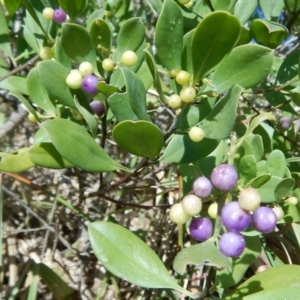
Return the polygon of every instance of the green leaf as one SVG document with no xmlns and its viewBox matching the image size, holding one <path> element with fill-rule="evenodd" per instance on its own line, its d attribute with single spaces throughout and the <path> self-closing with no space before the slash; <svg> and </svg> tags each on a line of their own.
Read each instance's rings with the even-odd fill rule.
<svg viewBox="0 0 300 300">
<path fill-rule="evenodd" d="M 266 168 L 267 168 L 267 172 L 274 176 L 280 177 L 283 178 L 285 174 L 286 167 L 287 165 L 284 153 L 282 151 L 275 149 L 277 150 L 273 150 L 269 155 L 267 159 L 267 163 Z"/>
<path fill-rule="evenodd" d="M 28 95 L 28 93 L 26 83 L 26 78 L 18 76 L 10 76 L 0 82 L 0 88 L 3 89 L 11 91 L 16 91 L 22 94 Z"/>
<path fill-rule="evenodd" d="M 78 0 L 74 1 L 70 0 L 58 0 L 60 6 L 69 16 L 71 20 L 73 20 L 80 14 L 81 14 L 87 5 L 87 0 Z"/>
<path fill-rule="evenodd" d="M 199 127 L 203 129 L 205 137 L 211 139 L 215 139 L 219 140 L 227 138 L 231 132 L 233 128 L 235 123 L 236 111 L 240 96 L 243 90 L 243 88 L 235 84 L 228 92 L 225 97 L 224 97 L 216 104 L 208 115 L 204 120 L 199 123 Z"/>
<path fill-rule="evenodd" d="M 98 71 L 96 60 L 96 52 L 94 47 L 93 42 L 89 34 L 82 26 L 75 24 L 71 24 L 65 23 L 62 27 L 62 34 L 61 41 L 62 47 L 65 52 L 70 58 L 78 63 L 81 63 L 86 61 L 90 62 L 93 66 L 93 70 L 97 75 Z"/>
<path fill-rule="evenodd" d="M 232 266 L 228 258 L 223 254 L 219 251 L 212 240 L 207 240 L 205 242 L 193 245 L 189 247 L 185 248 L 178 253 L 175 258 L 173 264 L 173 268 L 178 274 L 183 275 L 186 271 L 187 265 L 204 266 L 202 265 L 212 266 L 219 270 L 226 268 L 232 271 Z"/>
<path fill-rule="evenodd" d="M 218 288 L 227 289 L 227 288 L 235 285 L 241 281 L 245 275 L 246 272 L 254 261 L 260 255 L 261 251 L 261 244 L 259 236 L 244 236 L 246 243 L 246 247 L 242 254 L 237 258 L 232 260 L 232 272 L 229 272 L 228 269 L 224 269 L 218 272 L 216 277 L 217 283 Z"/>
<path fill-rule="evenodd" d="M 112 134 L 114 139 L 118 145 L 122 148 L 135 155 L 143 157 L 147 157 L 154 160 L 162 148 L 164 142 L 164 138 L 163 134 L 159 128 L 155 125 L 149 122 L 145 121 L 123 121 L 116 125 L 113 130 Z"/>
<path fill-rule="evenodd" d="M 256 19 L 251 22 L 250 26 L 250 30 L 253 36 L 257 43 L 265 46 L 274 49 L 286 38 L 289 33 L 287 28 L 279 23 L 261 19 Z"/>
<path fill-rule="evenodd" d="M 273 55 L 271 49 L 258 45 L 249 44 L 236 47 L 232 51 L 217 67 L 212 77 L 212 83 L 216 86 L 214 90 L 218 93 L 222 93 L 225 92 L 234 84 L 240 85 L 246 89 L 255 86 L 268 76 L 271 69 L 273 61 Z"/>
<path fill-rule="evenodd" d="M 67 55 L 63 49 L 62 46 L 61 41 L 61 37 L 59 36 L 58 35 L 55 39 L 54 51 L 55 55 L 55 59 L 59 62 L 64 66 L 69 69 L 71 69 L 71 60 Z"/>
<path fill-rule="evenodd" d="M 27 76 L 27 89 L 30 97 L 33 102 L 37 104 L 39 108 L 43 109 L 46 113 L 47 115 L 51 116 L 55 116 L 56 114 L 56 110 L 54 105 L 50 99 L 49 98 L 48 93 L 43 84 L 40 78 L 38 69 L 35 68 L 31 70 Z"/>
<path fill-rule="evenodd" d="M 216 11 L 207 16 L 200 22 L 195 31 L 192 41 L 192 54 L 194 83 L 196 83 L 203 79 L 226 55 L 228 55 L 240 37 L 241 25 L 238 19 L 227 12 L 221 11 Z"/>
<path fill-rule="evenodd" d="M 239 177 L 240 179 L 244 184 L 255 178 L 255 177 L 257 173 L 256 161 L 254 155 L 245 155 L 240 159 L 238 169 L 239 173 Z"/>
<path fill-rule="evenodd" d="M 264 203 L 272 203 L 277 202 L 277 198 L 275 196 L 274 192 L 277 186 L 282 180 L 282 178 L 275 176 L 271 176 L 271 178 L 264 184 L 259 187 L 258 191 L 261 197 L 261 202 Z"/>
<path fill-rule="evenodd" d="M 285 5 L 284 0 L 278 0 L 274 1 L 266 0 L 259 0 L 259 3 L 262 10 L 264 14 L 266 19 L 269 20 L 273 17 L 278 17 L 282 11 Z"/>
<path fill-rule="evenodd" d="M 264 185 L 266 183 L 271 179 L 271 175 L 265 174 L 261 174 L 263 175 L 260 175 L 255 178 L 246 185 L 249 186 L 250 186 L 257 189 Z"/>
<path fill-rule="evenodd" d="M 300 266 L 296 265 L 281 265 L 269 269 L 263 272 L 257 274 L 251 277 L 243 283 L 230 295 L 225 298 L 227 300 L 241 299 L 250 300 L 264 300 L 269 299 L 276 300 L 280 300 L 284 299 L 291 300 L 295 299 L 295 295 L 297 295 L 299 291 L 300 285 Z"/>
<path fill-rule="evenodd" d="M 30 147 L 29 152 L 29 157 L 32 162 L 36 165 L 48 168 L 55 169 L 60 169 L 72 167 L 73 165 L 63 158 L 56 149 L 52 143 L 37 143 Z"/>
<path fill-rule="evenodd" d="M 35 166 L 35 164 L 30 160 L 28 152 L 30 148 L 23 148 L 18 150 L 11 153 L 1 152 L 0 153 L 0 171 L 3 172 L 7 172 L 16 173 L 23 172 Z"/>
<path fill-rule="evenodd" d="M 13 16 L 14 14 L 19 8 L 21 4 L 21 0 L 17 0 L 13 1 L 9 0 L 4 0 L 4 3 L 7 10 L 10 16 Z"/>
<path fill-rule="evenodd" d="M 148 115 L 147 110 L 146 93 L 144 85 L 140 78 L 133 72 L 130 69 L 126 68 L 120 68 L 120 69 L 123 74 L 127 93 L 130 104 L 131 107 L 136 116 L 141 120 L 151 121 L 150 117 Z"/>
<path fill-rule="evenodd" d="M 182 13 L 180 8 L 176 2 L 172 0 L 165 0 L 163 6 L 162 10 L 159 16 L 156 26 L 155 43 L 157 51 L 157 55 L 159 60 L 163 67 L 169 70 L 177 69 L 181 70 L 181 57 L 183 41 L 183 18 Z"/>
<path fill-rule="evenodd" d="M 95 19 L 91 25 L 90 30 L 90 34 L 95 47 L 102 57 L 102 58 L 106 58 L 109 55 L 111 47 L 112 39 L 112 35 L 111 30 L 108 24 L 105 20 L 101 19 Z"/>
<path fill-rule="evenodd" d="M 97 83 L 97 88 L 99 91 L 100 92 L 106 95 L 111 95 L 115 93 L 120 92 L 120 90 L 116 87 L 108 84 L 102 81 L 99 81 L 98 85 Z"/>
<path fill-rule="evenodd" d="M 234 15 L 239 18 L 240 22 L 243 24 L 245 24 L 249 19 L 250 18 L 257 7 L 258 3 L 258 0 L 250 0 L 246 1 L 242 0 L 237 0 L 237 1 L 234 8 Z"/>
<path fill-rule="evenodd" d="M 263 156 L 264 152 L 263 140 L 261 135 L 255 134 L 254 135 L 250 135 L 246 137 L 246 141 L 250 141 L 249 142 L 252 148 L 252 152 L 254 156 L 256 161 L 260 161 Z"/>
<path fill-rule="evenodd" d="M 279 221 L 278 222 L 279 224 L 288 223 L 292 224 L 292 226 L 295 222 L 299 222 L 300 220 L 300 212 L 297 206 L 298 205 L 289 205 L 288 203 L 284 203 L 281 206 L 284 212 L 284 214 L 283 218 Z"/>
<path fill-rule="evenodd" d="M 192 46 L 192 41 L 195 30 L 194 28 L 184 35 L 183 40 L 182 60 L 182 69 L 190 73 L 191 74 L 193 74 L 193 70 L 192 53 L 192 49 L 191 44 Z"/>
<path fill-rule="evenodd" d="M 92 172 L 103 172 L 112 171 L 118 169 L 129 171 L 129 170 L 116 162 L 99 146 L 83 127 L 71 121 L 63 119 L 54 119 L 43 122 L 41 126 L 48 134 L 54 146 L 60 154 L 63 157 L 72 164 L 84 170 Z"/>
<path fill-rule="evenodd" d="M 236 45 L 236 47 L 242 45 L 247 44 L 251 42 L 252 36 L 250 30 L 248 28 L 242 27 L 241 34 L 239 39 Z"/>
<path fill-rule="evenodd" d="M 91 223 L 88 226 L 90 242 L 95 254 L 98 259 L 111 273 L 132 283 L 139 286 L 149 288 L 153 288 L 174 289 L 191 297 L 194 298 L 193 294 L 180 287 L 177 283 L 171 276 L 162 262 L 152 249 L 145 243 L 130 231 L 119 225 L 112 223 L 99 221 Z"/>
<path fill-rule="evenodd" d="M 291 194 L 295 186 L 295 180 L 292 178 L 284 178 L 276 187 L 274 192 L 276 200 L 279 201 L 280 201 Z"/>
<path fill-rule="evenodd" d="M 44 86 L 50 95 L 51 95 L 56 99 L 62 104 L 76 109 L 76 106 L 74 102 L 73 97 L 70 90 L 65 81 L 70 71 L 58 62 L 54 60 L 49 60 L 45 61 L 39 63 L 38 66 L 39 76 Z"/>
<path fill-rule="evenodd" d="M 194 142 L 189 138 L 187 134 L 183 135 L 175 134 L 172 138 L 167 147 L 165 151 L 159 160 L 162 162 L 167 162 L 180 163 L 191 162 L 205 157 L 211 153 L 219 144 L 217 140 L 213 140 L 205 138 L 199 142 Z"/>
</svg>

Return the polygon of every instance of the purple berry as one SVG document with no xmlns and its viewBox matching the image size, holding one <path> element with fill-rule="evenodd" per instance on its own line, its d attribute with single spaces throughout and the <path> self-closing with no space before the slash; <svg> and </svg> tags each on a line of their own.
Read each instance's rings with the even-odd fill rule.
<svg viewBox="0 0 300 300">
<path fill-rule="evenodd" d="M 98 81 L 99 81 L 97 77 L 93 75 L 87 75 L 83 78 L 82 85 L 82 90 L 87 93 L 90 94 L 96 94 L 98 91 L 97 87 Z"/>
<path fill-rule="evenodd" d="M 64 10 L 60 9 L 55 9 L 53 13 L 53 21 L 55 21 L 57 23 L 62 23 L 66 20 L 67 16 Z"/>
<path fill-rule="evenodd" d="M 264 206 L 262 206 L 253 212 L 252 219 L 252 224 L 254 229 L 262 233 L 268 233 L 274 231 L 277 221 L 277 217 L 273 210 L 271 208 Z"/>
<path fill-rule="evenodd" d="M 200 177 L 196 179 L 193 184 L 193 193 L 199 197 L 208 197 L 211 193 L 213 187 L 210 181 L 210 180 L 205 177 Z"/>
<path fill-rule="evenodd" d="M 240 255 L 241 255 L 245 248 L 246 244 L 244 238 L 240 233 L 236 232 L 225 232 L 221 237 L 219 241 L 219 250 L 225 255 L 229 257 L 236 257 Z"/>
<path fill-rule="evenodd" d="M 97 100 L 94 100 L 90 102 L 90 106 L 94 113 L 98 115 L 99 117 L 103 116 L 106 110 L 105 106 L 102 102 Z"/>
<path fill-rule="evenodd" d="M 287 116 L 283 117 L 281 117 L 279 121 L 280 126 L 284 129 L 287 129 L 291 127 L 293 123 L 293 121 L 291 117 Z"/>
<path fill-rule="evenodd" d="M 197 218 L 194 218 L 191 222 L 189 228 L 190 233 L 193 238 L 198 241 L 204 241 L 211 237 L 213 233 L 213 225 L 211 221 L 207 218 L 201 217 Z"/>
<path fill-rule="evenodd" d="M 238 174 L 236 170 L 232 165 L 226 164 L 221 164 L 213 169 L 211 176 L 211 181 L 214 186 L 218 189 L 224 191 L 228 191 L 234 188 L 238 180 Z"/>
<path fill-rule="evenodd" d="M 251 221 L 251 216 L 249 212 L 241 208 L 240 204 L 236 201 L 233 201 L 228 203 L 224 205 L 221 211 L 221 220 L 226 229 L 230 231 L 237 231 L 237 232 L 241 231 L 245 229 L 250 225 Z"/>
</svg>

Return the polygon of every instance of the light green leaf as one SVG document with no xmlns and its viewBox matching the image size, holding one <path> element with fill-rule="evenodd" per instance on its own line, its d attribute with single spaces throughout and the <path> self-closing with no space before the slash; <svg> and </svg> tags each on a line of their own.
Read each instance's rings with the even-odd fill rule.
<svg viewBox="0 0 300 300">
<path fill-rule="evenodd" d="M 217 67 L 212 77 L 212 81 L 215 86 L 214 90 L 218 93 L 221 93 L 225 92 L 234 84 L 240 85 L 246 89 L 254 86 L 259 83 L 264 79 L 265 79 L 270 72 L 273 61 L 273 55 L 271 49 L 258 45 L 249 44 L 236 47 L 232 51 Z"/>
<path fill-rule="evenodd" d="M 193 294 L 187 291 L 178 285 L 175 279 L 171 277 L 168 271 L 162 262 L 152 249 L 134 234 L 128 230 L 121 226 L 113 223 L 99 221 L 91 223 L 88 225 L 90 242 L 95 254 L 98 259 L 112 274 L 139 286 L 149 288 L 153 288 L 174 289 L 191 297 L 195 298 Z"/>
<path fill-rule="evenodd" d="M 274 191 L 275 197 L 278 200 L 276 201 L 280 201 L 291 194 L 295 186 L 295 180 L 292 178 L 284 178 L 276 187 Z"/>
<path fill-rule="evenodd" d="M 238 17 L 242 24 L 245 24 L 249 19 L 252 15 L 256 8 L 258 4 L 258 0 L 248 0 L 246 1 L 242 0 L 238 0 L 235 5 L 234 10 L 234 14 L 237 18 Z"/>
<path fill-rule="evenodd" d="M 274 176 L 280 177 L 283 178 L 285 174 L 286 165 L 287 165 L 284 153 L 282 151 L 275 149 L 277 150 L 273 150 L 269 155 L 267 159 L 267 163 L 266 168 L 267 168 L 267 172 Z"/>
<path fill-rule="evenodd" d="M 255 178 L 255 177 L 257 173 L 256 161 L 254 155 L 245 155 L 240 159 L 238 169 L 239 173 L 239 177 L 240 179 L 244 184 Z"/>
<path fill-rule="evenodd" d="M 64 119 L 55 119 L 46 121 L 41 124 L 42 128 L 46 131 L 55 147 L 62 157 L 63 157 L 72 164 L 84 170 L 92 172 L 101 172 L 112 171 L 118 169 L 129 171 L 129 170 L 116 162 L 99 146 L 83 127 L 71 121 Z"/>
<path fill-rule="evenodd" d="M 259 187 L 258 191 L 261 197 L 261 202 L 264 203 L 272 203 L 277 202 L 274 192 L 277 186 L 282 180 L 282 178 L 275 176 L 271 176 L 271 178 L 264 184 Z"/>
<path fill-rule="evenodd" d="M 259 3 L 262 10 L 264 14 L 266 19 L 269 20 L 273 17 L 278 17 L 282 11 L 285 5 L 284 0 L 278 0 L 274 1 L 266 0 L 259 0 Z"/>
<path fill-rule="evenodd" d="M 82 13 L 86 6 L 88 1 L 86 0 L 78 0 L 74 1 L 70 0 L 58 0 L 60 7 L 68 14 L 72 21 L 73 20 L 78 16 L 78 15 Z"/>
</svg>

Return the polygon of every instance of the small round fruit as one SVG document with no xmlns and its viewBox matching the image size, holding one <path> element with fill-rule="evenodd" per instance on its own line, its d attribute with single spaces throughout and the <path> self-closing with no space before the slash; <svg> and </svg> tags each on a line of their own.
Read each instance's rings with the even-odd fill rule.
<svg viewBox="0 0 300 300">
<path fill-rule="evenodd" d="M 53 58 L 53 56 L 52 49 L 49 47 L 44 47 L 40 49 L 39 56 L 40 56 L 42 60 L 49 60 Z"/>
<path fill-rule="evenodd" d="M 193 142 L 201 142 L 199 141 L 203 140 L 204 136 L 204 132 L 202 128 L 195 126 L 194 126 L 189 130 L 188 134 L 190 138 Z"/>
<path fill-rule="evenodd" d="M 297 205 L 298 203 L 298 198 L 294 196 L 292 196 L 290 197 L 285 201 L 290 205 Z"/>
<path fill-rule="evenodd" d="M 262 233 L 269 233 L 273 231 L 274 231 L 275 227 L 276 227 L 277 219 L 276 215 L 272 209 L 268 207 L 264 206 L 262 206 L 253 212 L 252 219 L 252 224 L 254 229 Z"/>
<path fill-rule="evenodd" d="M 182 224 L 186 223 L 191 216 L 184 211 L 182 205 L 182 203 L 176 203 L 171 207 L 169 215 L 171 221 L 176 224 Z"/>
<path fill-rule="evenodd" d="M 130 50 L 128 50 L 124 52 L 121 57 L 121 61 L 123 64 L 124 65 L 130 67 L 136 64 L 136 63 L 138 59 L 137 55 L 135 54 L 136 53 Z"/>
<path fill-rule="evenodd" d="M 73 118 L 76 120 L 81 121 L 79 120 L 83 120 L 83 116 L 82 115 L 79 111 L 75 109 L 71 109 L 71 113 Z"/>
<path fill-rule="evenodd" d="M 199 214 L 202 208 L 202 202 L 200 198 L 194 195 L 186 195 L 182 200 L 182 206 L 184 211 L 191 216 L 195 216 L 195 215 Z"/>
<path fill-rule="evenodd" d="M 50 7 L 46 7 L 43 11 L 42 13 L 44 18 L 48 20 L 52 20 L 53 18 L 54 10 Z"/>
<path fill-rule="evenodd" d="M 82 83 L 82 90 L 87 93 L 90 94 L 96 94 L 98 92 L 97 85 L 99 81 L 97 77 L 93 75 L 87 75 L 83 78 Z"/>
<path fill-rule="evenodd" d="M 183 102 L 190 103 L 188 102 L 193 102 L 195 100 L 196 96 L 196 90 L 192 87 L 183 87 L 180 92 L 180 96 Z"/>
<path fill-rule="evenodd" d="M 178 0 L 179 5 L 180 4 L 185 5 L 188 3 L 189 3 L 190 0 Z"/>
<path fill-rule="evenodd" d="M 284 214 L 284 212 L 282 208 L 283 207 L 277 206 L 276 206 L 273 208 L 272 209 L 275 214 L 277 218 L 277 221 L 279 221 L 283 218 Z"/>
<path fill-rule="evenodd" d="M 224 191 L 228 191 L 234 188 L 237 183 L 238 179 L 238 174 L 236 170 L 232 165 L 226 164 L 221 164 L 213 169 L 212 173 L 210 178 L 213 185 L 214 186 L 218 189 Z"/>
<path fill-rule="evenodd" d="M 280 126 L 284 129 L 287 129 L 291 127 L 293 123 L 293 121 L 291 117 L 287 116 L 283 117 L 281 117 L 279 121 Z"/>
<path fill-rule="evenodd" d="M 31 123 L 32 122 L 36 123 L 37 121 L 37 120 L 33 114 L 31 113 L 29 113 L 28 115 L 28 119 Z"/>
<path fill-rule="evenodd" d="M 238 202 L 236 201 L 232 201 L 223 206 L 222 210 L 221 211 L 221 220 L 222 224 L 226 227 L 227 230 L 232 231 L 238 232 L 244 230 L 250 225 L 251 221 L 251 216 L 249 212 L 241 208 Z"/>
<path fill-rule="evenodd" d="M 168 105 L 172 108 L 176 109 L 180 107 L 182 102 L 182 101 L 179 95 L 175 94 L 174 94 L 170 96 L 168 100 Z"/>
<path fill-rule="evenodd" d="M 190 1 L 184 6 L 188 8 L 192 8 L 194 4 L 194 2 L 192 1 Z"/>
<path fill-rule="evenodd" d="M 81 87 L 83 79 L 81 73 L 77 70 L 72 70 L 68 75 L 66 79 L 66 84 L 72 89 L 79 89 Z"/>
<path fill-rule="evenodd" d="M 109 58 L 107 58 L 103 60 L 102 63 L 102 67 L 104 70 L 109 72 L 114 70 L 115 65 L 114 64 L 113 60 Z"/>
<path fill-rule="evenodd" d="M 187 71 L 181 70 L 177 73 L 176 78 L 176 82 L 181 85 L 183 86 L 188 84 L 190 79 L 190 75 Z"/>
<path fill-rule="evenodd" d="M 67 16 L 64 10 L 60 9 L 55 9 L 53 13 L 53 21 L 57 23 L 62 23 L 66 20 Z"/>
<path fill-rule="evenodd" d="M 179 70 L 178 69 L 174 69 L 170 71 L 170 77 L 172 78 L 176 78 L 177 73 L 178 75 Z"/>
<path fill-rule="evenodd" d="M 208 214 L 211 218 L 216 219 L 218 211 L 218 204 L 215 202 L 211 204 L 208 209 Z"/>
<path fill-rule="evenodd" d="M 100 117 L 101 117 L 105 114 L 106 110 L 105 106 L 101 101 L 97 100 L 94 100 L 90 102 L 90 106 L 91 108 L 94 112 L 96 114 Z"/>
<path fill-rule="evenodd" d="M 244 209 L 249 211 L 253 211 L 257 209 L 260 205 L 261 201 L 261 197 L 256 188 L 248 187 L 241 191 L 238 198 L 238 199 L 240 206 Z"/>
<path fill-rule="evenodd" d="M 86 61 L 87 62 L 82 62 L 79 66 L 79 72 L 81 73 L 82 77 L 83 77 L 87 75 L 91 75 L 93 72 L 93 67 L 91 63 Z"/>
<path fill-rule="evenodd" d="M 228 257 L 236 257 L 241 255 L 244 250 L 246 246 L 245 240 L 243 236 L 240 233 L 236 232 L 226 232 L 220 237 L 219 244 L 219 249 L 222 253 Z"/>
<path fill-rule="evenodd" d="M 209 218 L 200 217 L 198 218 L 194 218 L 191 222 L 189 226 L 190 235 L 196 240 L 199 241 L 204 241 L 211 237 L 213 233 L 213 225 Z"/>
<path fill-rule="evenodd" d="M 193 193 L 199 197 L 203 198 L 207 197 L 211 194 L 213 186 L 212 185 L 209 179 L 203 176 L 199 177 L 193 182 Z"/>
</svg>

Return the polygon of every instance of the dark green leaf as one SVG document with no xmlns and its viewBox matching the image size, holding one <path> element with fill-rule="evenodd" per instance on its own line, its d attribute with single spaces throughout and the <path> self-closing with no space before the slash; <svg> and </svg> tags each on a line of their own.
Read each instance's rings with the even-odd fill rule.
<svg viewBox="0 0 300 300">
<path fill-rule="evenodd" d="M 105 222 L 94 222 L 89 224 L 89 236 L 91 245 L 97 258 L 111 273 L 136 285 L 148 288 L 165 288 L 174 289 L 191 297 L 194 298 L 192 293 L 190 293 L 178 285 L 176 281 L 171 276 L 160 259 L 151 248 L 134 234 L 128 230 L 121 226 L 113 223 Z"/>
<path fill-rule="evenodd" d="M 260 175 L 255 178 L 251 181 L 250 181 L 248 185 L 254 188 L 259 188 L 269 181 L 271 179 L 271 175 L 265 174 L 261 174 L 263 175 Z"/>
<path fill-rule="evenodd" d="M 85 8 L 87 4 L 87 0 L 78 0 L 74 1 L 70 0 L 58 0 L 59 4 L 64 11 L 68 14 L 72 21 L 73 20 L 78 16 L 78 15 L 82 13 Z"/>
<path fill-rule="evenodd" d="M 159 16 L 156 26 L 155 42 L 157 51 L 157 55 L 159 59 L 162 66 L 169 70 L 177 69 L 181 70 L 181 57 L 183 41 L 183 19 L 181 10 L 176 2 L 172 0 L 165 0 L 163 6 L 161 14 Z"/>
<path fill-rule="evenodd" d="M 119 146 L 131 153 L 143 157 L 147 157 L 154 160 L 162 148 L 164 141 L 163 135 L 160 129 L 155 125 L 149 122 L 145 121 L 123 121 L 114 127 L 112 134 L 114 139 Z"/>
<path fill-rule="evenodd" d="M 84 170 L 92 172 L 101 172 L 112 171 L 118 169 L 129 171 L 127 169 L 115 161 L 99 146 L 83 127 L 71 121 L 63 119 L 56 119 L 43 122 L 41 125 L 45 130 L 49 136 L 53 144 L 62 157 L 63 157 L 72 164 Z"/>
<path fill-rule="evenodd" d="M 239 39 L 241 30 L 241 24 L 237 18 L 224 11 L 217 11 L 208 15 L 200 22 L 195 31 L 192 41 L 192 54 L 194 83 L 198 82 L 204 78 L 208 72 L 210 72 L 225 56 L 229 54 L 232 49 Z"/>
<path fill-rule="evenodd" d="M 212 266 L 219 270 L 226 268 L 232 270 L 231 264 L 228 258 L 223 254 L 219 251 L 212 240 L 208 240 L 204 242 L 187 247 L 180 251 L 176 256 L 173 263 L 173 268 L 178 274 L 183 275 L 186 271 L 187 265 L 192 265 L 201 266 L 205 265 Z"/>
<path fill-rule="evenodd" d="M 295 186 L 295 180 L 292 178 L 284 178 L 276 187 L 274 192 L 276 200 L 279 201 L 280 201 L 291 194 Z"/>
</svg>

